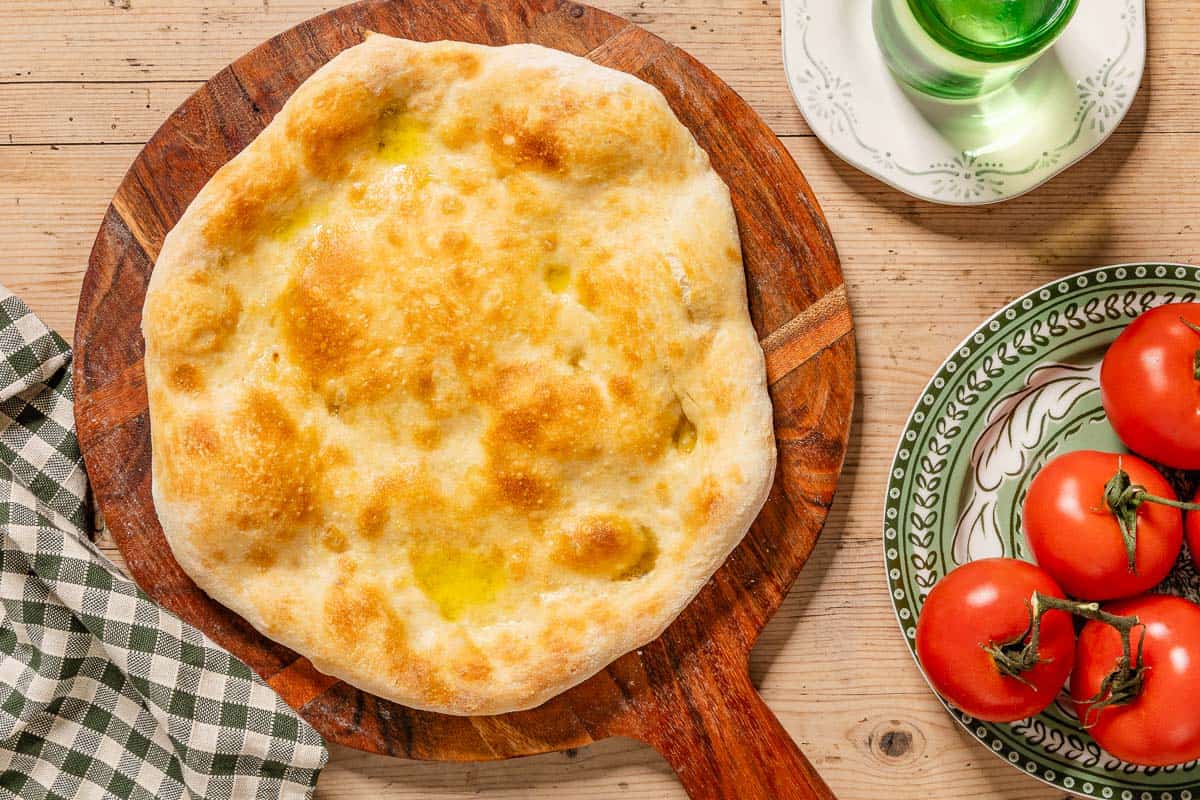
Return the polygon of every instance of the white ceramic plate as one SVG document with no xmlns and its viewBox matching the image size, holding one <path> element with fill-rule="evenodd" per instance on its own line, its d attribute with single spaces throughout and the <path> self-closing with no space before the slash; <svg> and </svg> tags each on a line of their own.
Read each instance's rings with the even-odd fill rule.
<svg viewBox="0 0 1200 800">
<path fill-rule="evenodd" d="M 974 205 L 999 202 L 1027 193 L 1064 170 L 1102 144 L 1124 117 L 1141 82 L 1146 54 L 1145 0 L 1084 0 L 1059 42 L 1009 88 L 974 103 L 946 103 L 925 99 L 903 89 L 888 70 L 873 36 L 870 0 L 783 0 L 783 43 L 785 68 L 791 90 L 809 126 L 831 151 L 855 167 L 915 197 L 943 204 Z"/>
</svg>

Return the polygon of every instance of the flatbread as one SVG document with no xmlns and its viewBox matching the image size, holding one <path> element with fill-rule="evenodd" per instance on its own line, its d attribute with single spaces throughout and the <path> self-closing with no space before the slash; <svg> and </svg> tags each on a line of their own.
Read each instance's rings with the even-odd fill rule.
<svg viewBox="0 0 1200 800">
<path fill-rule="evenodd" d="M 267 635 L 309 657 L 318 669 L 407 706 L 455 714 L 489 714 L 534 707 L 657 636 L 695 595 L 745 533 L 764 501 L 773 477 L 775 451 L 763 356 L 748 314 L 739 239 L 728 190 L 659 92 L 636 78 L 533 44 L 493 48 L 448 42 L 424 44 L 373 35 L 330 62 L 304 83 L 265 130 L 209 181 L 165 241 L 148 289 L 144 316 L 156 510 L 176 559 L 201 588 Z"/>
</svg>

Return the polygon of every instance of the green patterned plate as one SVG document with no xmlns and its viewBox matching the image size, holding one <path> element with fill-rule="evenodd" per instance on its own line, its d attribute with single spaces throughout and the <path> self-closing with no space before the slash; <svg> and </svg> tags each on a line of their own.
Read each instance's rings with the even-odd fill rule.
<svg viewBox="0 0 1200 800">
<path fill-rule="evenodd" d="M 1170 302 L 1194 301 L 1200 293 L 1200 267 L 1171 264 L 1130 264 L 1099 268 L 1052 282 L 1019 298 L 988 319 L 954 351 L 925 388 L 904 429 L 889 475 L 884 522 L 885 561 L 893 604 L 908 648 L 914 649 L 916 619 L 927 593 L 944 574 L 965 561 L 1003 555 L 1031 559 L 1021 534 L 1021 507 L 1030 479 L 1051 457 L 1066 451 L 1089 448 L 1119 451 L 1123 448 L 1104 417 L 1099 394 L 1099 363 L 1108 345 L 1133 318 L 1150 307 Z M 1169 768 L 1137 768 L 1108 755 L 1080 728 L 1063 694 L 1048 712 L 1007 726 L 982 722 L 951 708 L 952 715 L 989 750 L 1030 775 L 1079 796 L 1127 800 L 1200 800 L 1200 762 Z M 1200 601 L 1200 580 L 1185 553 L 1162 589 Z"/>
</svg>

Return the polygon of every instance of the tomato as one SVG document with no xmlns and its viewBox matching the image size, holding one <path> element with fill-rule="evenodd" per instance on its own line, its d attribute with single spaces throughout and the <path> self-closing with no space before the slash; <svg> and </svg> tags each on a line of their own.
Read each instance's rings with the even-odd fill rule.
<svg viewBox="0 0 1200 800">
<path fill-rule="evenodd" d="M 1192 561 L 1200 571 L 1200 511 L 1191 510 L 1185 516 L 1185 534 Z M 1200 490 L 1198 490 L 1192 499 L 1192 504 L 1200 504 Z"/>
<path fill-rule="evenodd" d="M 1161 582 L 1174 566 L 1183 542 L 1183 517 L 1180 510 L 1148 500 L 1125 510 L 1130 514 L 1136 543 L 1131 571 L 1127 542 L 1116 514 L 1106 498 L 1106 484 L 1123 468 L 1134 485 L 1142 486 L 1151 495 L 1175 501 L 1173 489 L 1156 469 L 1139 457 L 1078 450 L 1057 457 L 1040 470 L 1031 483 L 1024 503 L 1023 524 L 1025 535 L 1037 563 L 1051 575 L 1069 595 L 1088 600 L 1105 600 L 1143 593 Z"/>
<path fill-rule="evenodd" d="M 1142 645 L 1145 670 L 1138 695 L 1126 705 L 1112 705 L 1092 714 L 1087 700 L 1094 697 L 1122 654 L 1121 633 L 1103 622 L 1089 621 L 1079 635 L 1071 690 L 1081 721 L 1094 723 L 1088 731 L 1110 754 L 1131 763 L 1149 766 L 1167 766 L 1200 758 L 1200 717 L 1193 702 L 1200 694 L 1200 607 L 1182 598 L 1165 595 L 1148 595 L 1107 604 L 1103 610 L 1117 615 L 1136 615 L 1141 624 L 1133 629 L 1131 637 L 1132 654 Z"/>
<path fill-rule="evenodd" d="M 1200 303 L 1178 303 L 1160 306 L 1144 313 L 1127 326 L 1109 348 L 1103 360 L 1101 375 L 1102 402 L 1111 424 L 1124 443 L 1132 450 L 1152 460 L 1179 469 L 1200 469 L 1200 362 L 1196 353 L 1200 350 L 1200 334 L 1186 323 L 1200 326 Z"/>
<path fill-rule="evenodd" d="M 918 658 L 931 685 L 950 703 L 977 719 L 995 722 L 1011 722 L 1037 714 L 1048 706 L 1062 689 L 1073 664 L 1075 634 L 1070 614 L 1057 610 L 1047 611 L 1041 621 L 1039 661 L 1016 678 L 1003 673 L 989 649 L 1011 644 L 1018 648 L 1027 640 L 1031 621 L 1030 602 L 1034 592 L 1061 598 L 1064 593 L 1050 576 L 1032 564 L 1013 559 L 996 558 L 970 562 L 955 569 L 935 585 L 924 603 L 917 626 L 916 643 Z"/>
</svg>

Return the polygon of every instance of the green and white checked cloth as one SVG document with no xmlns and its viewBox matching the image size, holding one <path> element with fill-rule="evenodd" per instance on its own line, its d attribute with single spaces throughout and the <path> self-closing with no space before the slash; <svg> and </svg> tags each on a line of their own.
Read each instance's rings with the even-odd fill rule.
<svg viewBox="0 0 1200 800">
<path fill-rule="evenodd" d="M 86 479 L 74 429 L 70 348 L 17 298 L 0 286 L 0 529 L 4 533 L 0 566 L 0 797 L 39 800 L 112 797 L 145 800 L 309 797 L 328 755 L 320 736 L 246 666 L 194 628 L 155 604 L 93 547 L 87 536 Z"/>
</svg>

